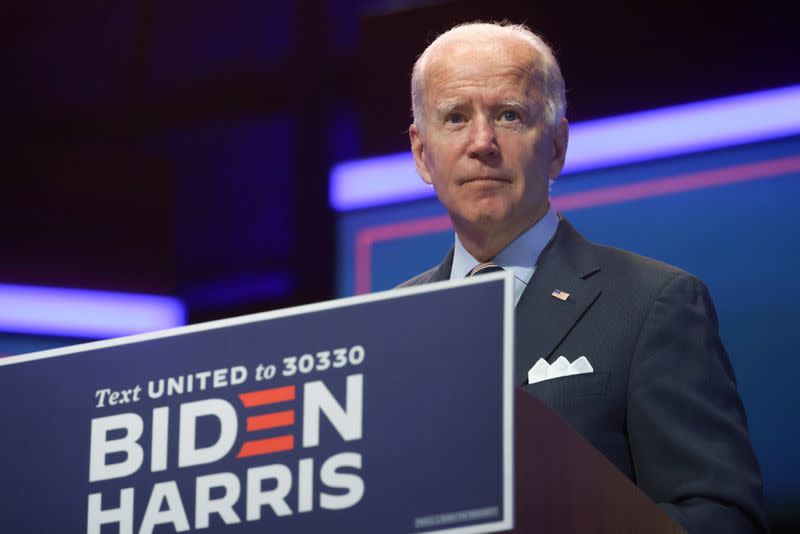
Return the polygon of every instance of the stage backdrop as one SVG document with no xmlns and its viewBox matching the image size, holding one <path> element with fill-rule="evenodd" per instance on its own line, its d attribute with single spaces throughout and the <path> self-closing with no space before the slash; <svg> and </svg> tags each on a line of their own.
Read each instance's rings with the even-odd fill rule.
<svg viewBox="0 0 800 534">
<path fill-rule="evenodd" d="M 574 174 L 554 183 L 552 191 L 554 205 L 590 240 L 638 252 L 678 266 L 702 278 L 708 285 L 718 310 L 722 337 L 730 354 L 749 419 L 752 437 L 763 471 L 768 509 L 772 518 L 796 518 L 800 503 L 800 482 L 795 475 L 800 471 L 800 429 L 794 407 L 800 403 L 797 384 L 800 368 L 795 352 L 793 330 L 800 319 L 795 271 L 800 258 L 797 235 L 800 230 L 796 204 L 800 194 L 800 136 Z M 452 229 L 444 211 L 435 199 L 428 199 L 341 213 L 339 220 L 338 292 L 341 296 L 389 288 L 440 262 L 453 242 Z"/>
</svg>

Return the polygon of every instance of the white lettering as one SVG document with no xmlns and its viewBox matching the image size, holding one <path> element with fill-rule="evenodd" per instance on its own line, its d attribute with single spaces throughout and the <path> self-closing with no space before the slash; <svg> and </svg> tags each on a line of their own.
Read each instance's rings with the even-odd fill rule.
<svg viewBox="0 0 800 534">
<path fill-rule="evenodd" d="M 342 408 L 322 381 L 307 382 L 304 386 L 303 415 L 303 447 L 313 447 L 319 445 L 320 412 L 324 412 L 328 419 L 344 440 L 350 441 L 362 438 L 362 410 L 363 388 L 363 374 L 347 376 L 346 393 L 346 409 Z"/>
<path fill-rule="evenodd" d="M 238 385 L 244 382 L 247 378 L 248 373 L 246 368 L 242 366 L 235 366 L 231 368 L 231 374 L 230 381 L 231 385 Z"/>
<path fill-rule="evenodd" d="M 320 508 L 331 510 L 339 510 L 351 507 L 358 503 L 364 495 L 365 487 L 362 478 L 355 474 L 338 472 L 337 469 L 341 467 L 348 467 L 361 469 L 362 461 L 360 454 L 350 452 L 335 455 L 327 459 L 321 466 L 320 477 L 323 484 L 331 488 L 349 490 L 344 495 L 336 495 L 323 492 L 320 493 Z"/>
<path fill-rule="evenodd" d="M 209 518 L 212 513 L 218 513 L 225 524 L 235 524 L 241 522 L 233 507 L 239 498 L 241 489 L 239 479 L 232 473 L 219 473 L 215 474 L 197 477 L 196 486 L 195 529 L 209 528 Z M 211 489 L 217 487 L 225 488 L 224 495 L 216 499 L 211 499 Z"/>
<path fill-rule="evenodd" d="M 216 369 L 213 373 L 213 387 L 218 388 L 223 387 L 227 385 L 227 376 L 228 370 L 223 368 L 221 369 Z"/>
<path fill-rule="evenodd" d="M 229 369 L 223 368 L 210 371 L 201 371 L 190 374 L 148 381 L 148 396 L 152 399 L 157 399 L 166 394 L 168 396 L 203 391 L 210 388 L 220 388 L 232 385 L 238 385 L 243 383 L 247 380 L 248 374 L 247 368 L 243 366 L 234 366 Z M 107 401 L 109 402 L 114 393 L 109 390 L 98 390 L 95 394 L 100 405 Z M 122 392 L 123 396 L 133 393 L 134 400 L 138 400 L 138 391 L 129 389 L 128 393 Z M 141 385 L 135 389 L 141 390 Z M 118 402 L 125 402 L 124 399 Z"/>
<path fill-rule="evenodd" d="M 164 391 L 164 379 L 160 379 L 156 381 L 152 380 L 148 382 L 148 396 L 153 399 L 159 398 L 163 395 Z M 154 384 L 157 384 L 158 388 L 159 389 L 155 389 Z"/>
<path fill-rule="evenodd" d="M 101 408 L 99 407 L 104 407 L 105 399 L 107 395 L 111 392 L 111 388 L 107 388 L 100 390 L 96 391 L 95 395 L 98 399 L 96 407 Z"/>
<path fill-rule="evenodd" d="M 168 440 L 168 433 L 169 411 L 168 407 L 160 407 L 153 409 L 153 415 L 151 439 L 151 472 L 163 471 L 167 468 Z"/>
<path fill-rule="evenodd" d="M 183 375 L 178 377 L 169 377 L 167 380 L 167 395 L 182 394 L 184 390 L 184 379 Z"/>
<path fill-rule="evenodd" d="M 190 527 L 186 513 L 175 481 L 156 483 L 153 488 L 138 534 L 152 534 L 154 526 L 164 524 L 172 524 L 176 532 L 188 531 Z M 162 501 L 166 502 L 166 509 L 162 510 Z"/>
<path fill-rule="evenodd" d="M 298 503 L 297 509 L 299 513 L 305 512 L 309 512 L 313 510 L 314 466 L 313 457 L 299 460 Z"/>
<path fill-rule="evenodd" d="M 229 452 L 236 439 L 238 424 L 236 412 L 230 403 L 221 399 L 208 399 L 182 404 L 180 410 L 178 460 L 179 468 L 209 463 L 219 460 Z M 220 433 L 216 443 L 205 447 L 196 448 L 196 431 L 197 419 L 204 416 L 212 416 L 218 418 L 220 425 Z"/>
<path fill-rule="evenodd" d="M 92 420 L 90 437 L 90 450 L 89 481 L 93 482 L 127 476 L 134 473 L 141 467 L 143 460 L 143 449 L 137 442 L 143 434 L 143 419 L 139 415 L 132 413 L 125 413 L 111 416 L 96 418 Z M 125 460 L 111 465 L 106 464 L 106 458 L 110 453 L 125 453 Z M 125 435 L 116 439 L 108 440 L 108 433 L 113 430 L 125 430 Z"/>
<path fill-rule="evenodd" d="M 260 520 L 262 506 L 270 505 L 277 516 L 284 516 L 293 514 L 290 508 L 286 503 L 286 497 L 291 489 L 292 483 L 292 474 L 287 466 L 280 464 L 256 467 L 248 469 L 247 478 L 246 517 L 248 521 Z M 273 479 L 277 482 L 275 488 L 267 491 L 262 491 L 262 482 L 268 479 Z"/>
<path fill-rule="evenodd" d="M 120 504 L 118 508 L 102 510 L 102 494 L 98 493 L 90 494 L 88 500 L 88 511 L 87 534 L 100 534 L 102 525 L 106 524 L 115 523 L 119 524 L 118 534 L 133 534 L 133 518 L 134 492 L 133 488 L 125 488 L 120 491 Z"/>
<path fill-rule="evenodd" d="M 205 390 L 207 386 L 206 385 L 206 380 L 211 376 L 211 372 L 209 371 L 201 371 L 203 372 L 199 372 L 195 373 L 195 375 L 198 379 L 200 382 L 200 388 L 201 390 Z"/>
<path fill-rule="evenodd" d="M 95 396 L 97 400 L 96 408 L 103 408 L 106 404 L 113 406 L 118 404 L 122 404 L 140 401 L 139 395 L 141 391 L 141 386 L 138 385 L 133 388 L 126 389 L 118 391 L 113 391 L 109 388 L 102 389 L 96 391 Z"/>
</svg>

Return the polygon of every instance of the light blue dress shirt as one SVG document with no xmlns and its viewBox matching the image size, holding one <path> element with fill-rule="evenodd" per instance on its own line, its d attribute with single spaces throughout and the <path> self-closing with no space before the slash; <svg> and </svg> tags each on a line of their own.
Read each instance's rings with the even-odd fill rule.
<svg viewBox="0 0 800 534">
<path fill-rule="evenodd" d="M 493 258 L 493 262 L 508 271 L 512 272 L 514 276 L 514 285 L 515 307 L 532 277 L 541 252 L 554 236 L 559 222 L 558 216 L 551 203 L 546 213 L 539 221 L 515 239 Z M 454 256 L 450 276 L 450 280 L 464 278 L 479 262 L 465 248 L 456 233 Z"/>
</svg>

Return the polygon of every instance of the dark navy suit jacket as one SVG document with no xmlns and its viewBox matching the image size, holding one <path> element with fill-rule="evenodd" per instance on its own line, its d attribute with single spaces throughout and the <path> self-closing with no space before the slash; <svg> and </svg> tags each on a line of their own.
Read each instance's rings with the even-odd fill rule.
<svg viewBox="0 0 800 534">
<path fill-rule="evenodd" d="M 516 307 L 516 383 L 547 404 L 608 458 L 690 533 L 766 532 L 760 472 L 748 434 L 744 408 L 738 394 L 731 364 L 719 337 L 716 312 L 704 283 L 678 268 L 628 252 L 590 243 L 563 218 L 553 239 L 541 255 L 534 274 Z M 571 362 L 586 355 L 595 372 L 527 384 L 527 372 L 540 357 L 551 363 L 562 354 Z M 406 282 L 404 286 L 450 279 L 453 251 L 438 266 Z M 556 288 L 570 294 L 566 302 L 550 296 Z"/>
</svg>

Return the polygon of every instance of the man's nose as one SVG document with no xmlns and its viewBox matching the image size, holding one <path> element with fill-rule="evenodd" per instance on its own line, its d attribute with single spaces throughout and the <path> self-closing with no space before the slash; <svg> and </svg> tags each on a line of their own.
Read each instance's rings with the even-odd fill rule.
<svg viewBox="0 0 800 534">
<path fill-rule="evenodd" d="M 497 141 L 494 125 L 491 120 L 482 117 L 475 120 L 472 125 L 469 142 L 468 151 L 469 157 L 474 158 L 481 159 L 489 157 L 496 157 L 499 153 L 499 148 Z"/>
</svg>

